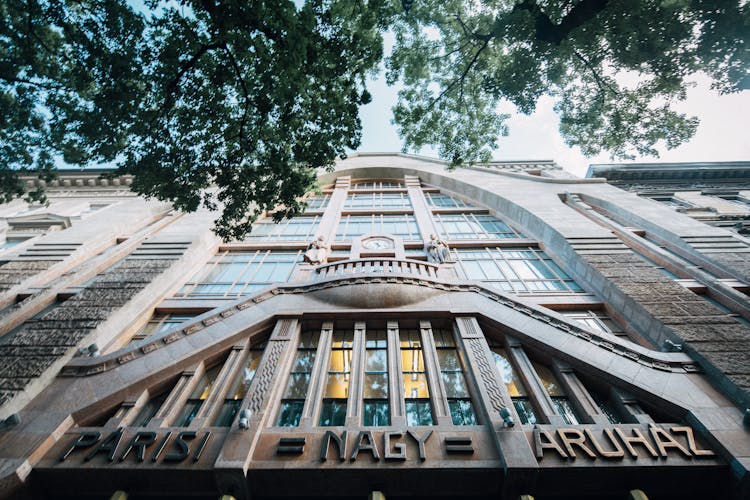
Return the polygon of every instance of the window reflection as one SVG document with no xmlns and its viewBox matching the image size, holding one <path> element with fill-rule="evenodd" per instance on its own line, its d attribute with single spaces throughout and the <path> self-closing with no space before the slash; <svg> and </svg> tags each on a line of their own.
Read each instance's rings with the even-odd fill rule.
<svg viewBox="0 0 750 500">
<path fill-rule="evenodd" d="M 381 426 L 390 425 L 389 390 L 387 359 L 387 332 L 383 330 L 371 330 L 366 330 L 363 405 L 363 425 L 368 426 Z"/>
<path fill-rule="evenodd" d="M 318 332 L 310 331 L 300 333 L 300 341 L 281 404 L 280 412 L 277 425 L 284 427 L 298 427 L 302 413 L 317 350 Z"/>
<path fill-rule="evenodd" d="M 320 419 L 320 426 L 341 426 L 345 424 L 351 369 L 353 334 L 352 330 L 341 330 L 337 329 L 333 332 L 332 339 L 328 373 Z"/>
<path fill-rule="evenodd" d="M 434 421 L 429 399 L 430 395 L 425 370 L 420 332 L 415 329 L 406 329 L 399 332 L 402 363 L 402 376 L 405 399 L 405 405 L 407 425 L 417 426 L 422 425 L 433 425 Z"/>
<path fill-rule="evenodd" d="M 525 388 L 518 376 L 515 369 L 509 361 L 506 353 L 503 348 L 495 347 L 491 347 L 496 367 L 502 380 L 505 384 L 519 418 L 521 424 L 525 424 L 532 425 L 537 423 L 537 418 Z"/>
</svg>

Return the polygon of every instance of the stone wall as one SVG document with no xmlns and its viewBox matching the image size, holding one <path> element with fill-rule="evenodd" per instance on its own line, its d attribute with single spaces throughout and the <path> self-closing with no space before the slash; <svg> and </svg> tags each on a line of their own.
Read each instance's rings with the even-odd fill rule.
<svg viewBox="0 0 750 500">
<path fill-rule="evenodd" d="M 59 262 L 58 260 L 13 260 L 0 265 L 0 293 L 5 292 L 27 279 L 48 269 Z"/>
<path fill-rule="evenodd" d="M 708 375 L 734 400 L 746 406 L 750 401 L 750 330 L 699 296 L 673 281 L 631 252 L 603 255 L 582 255 L 584 259 L 621 291 L 681 340 L 684 350 L 694 355 Z M 654 332 L 645 331 L 646 336 Z"/>
<path fill-rule="evenodd" d="M 735 253 L 724 252 L 720 253 L 713 253 L 706 255 L 720 264 L 738 271 L 750 284 L 750 253 L 745 252 L 741 253 Z"/>
<path fill-rule="evenodd" d="M 3 337 L 0 347 L 0 357 L 3 361 L 0 367 L 0 407 L 12 399 L 37 378 L 41 377 L 52 365 L 65 356 L 72 356 L 82 341 L 110 316 L 112 312 L 123 306 L 177 260 L 179 254 L 171 258 L 150 259 L 134 258 L 125 259 L 97 277 L 81 292 L 44 313 L 39 318 L 28 321 L 16 332 Z"/>
</svg>

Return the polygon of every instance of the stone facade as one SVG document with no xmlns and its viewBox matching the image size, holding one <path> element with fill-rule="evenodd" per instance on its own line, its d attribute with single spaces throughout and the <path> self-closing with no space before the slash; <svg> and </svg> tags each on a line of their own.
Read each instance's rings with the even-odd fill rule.
<svg viewBox="0 0 750 500">
<path fill-rule="evenodd" d="M 750 496 L 750 440 L 744 411 L 750 404 L 748 269 L 749 242 L 739 233 L 636 195 L 645 186 L 676 184 L 681 166 L 595 169 L 633 192 L 625 191 L 596 178 L 574 179 L 551 161 L 507 162 L 450 171 L 441 162 L 407 155 L 354 155 L 320 176 L 321 193 L 311 197 L 307 214 L 274 227 L 260 223 L 244 241 L 221 242 L 210 232 L 214 213 L 170 214 L 166 205 L 143 201 L 124 191 L 130 179 L 99 180 L 95 175 L 65 174 L 50 188 L 51 206 L 31 216 L 36 221 L 68 218 L 69 227 L 41 232 L 0 254 L 0 418 L 0 495 L 22 498 L 111 497 L 118 491 L 137 497 L 363 497 L 379 490 L 387 497 L 430 496 L 473 498 L 620 498 L 643 491 L 651 498 L 717 497 L 739 499 Z M 733 166 L 702 166 L 698 177 L 680 177 L 694 203 L 713 204 L 708 194 L 695 194 L 696 182 L 721 184 L 723 196 L 743 196 Z M 320 236 L 330 248 L 322 262 L 304 262 L 305 250 Z M 0 217 L 12 220 L 29 208 L 17 202 L 0 207 Z M 439 259 L 429 258 L 433 234 L 449 249 Z"/>
</svg>

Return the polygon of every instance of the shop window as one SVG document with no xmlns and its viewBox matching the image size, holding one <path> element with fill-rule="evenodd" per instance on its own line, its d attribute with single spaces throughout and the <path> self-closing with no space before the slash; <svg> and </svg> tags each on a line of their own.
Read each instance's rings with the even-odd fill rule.
<svg viewBox="0 0 750 500">
<path fill-rule="evenodd" d="M 348 215 L 342 216 L 338 225 L 335 239 L 338 241 L 345 240 L 349 240 L 355 237 L 367 234 L 389 234 L 400 237 L 405 240 L 418 240 L 421 238 L 415 217 L 409 214 L 395 215 L 372 214 L 368 215 Z"/>
<path fill-rule="evenodd" d="M 165 314 L 158 313 L 153 315 L 147 324 L 137 333 L 131 338 L 130 342 L 133 343 L 144 339 L 156 334 L 166 331 L 195 317 L 197 314 L 184 314 L 186 313 L 174 314 L 171 313 Z"/>
<path fill-rule="evenodd" d="M 195 417 L 210 393 L 216 378 L 221 368 L 221 363 L 207 370 L 196 385 L 186 402 L 174 421 L 174 426 L 178 427 L 183 426 L 188 426 Z"/>
<path fill-rule="evenodd" d="M 345 331 L 336 330 L 333 332 L 327 380 L 324 392 L 320 420 L 320 426 L 343 426 L 345 423 L 351 373 L 352 346 L 353 340 L 353 331 L 349 330 Z"/>
<path fill-rule="evenodd" d="M 497 247 L 486 247 L 482 248 L 461 248 L 452 250 L 454 257 L 460 264 L 468 279 L 484 281 L 501 290 L 518 293 L 571 293 L 583 291 L 573 279 L 558 266 L 542 251 L 531 247 L 520 249 L 505 249 Z"/>
<path fill-rule="evenodd" d="M 495 365 L 504 384 L 505 384 L 521 424 L 532 425 L 536 424 L 538 420 L 525 387 L 519 378 L 504 349 L 496 346 L 491 348 L 493 354 Z"/>
<path fill-rule="evenodd" d="M 364 426 L 385 426 L 390 425 L 389 390 L 387 343 L 386 330 L 368 330 L 366 334 L 365 349 L 364 384 L 363 421 Z"/>
<path fill-rule="evenodd" d="M 456 214 L 442 214 L 438 213 L 434 215 L 434 219 L 440 233 L 444 238 L 449 240 L 482 239 L 494 239 L 523 238 L 524 236 L 519 233 L 502 221 L 494 216 L 468 213 Z"/>
<path fill-rule="evenodd" d="M 429 206 L 435 209 L 450 208 L 474 208 L 462 200 L 442 193 L 425 192 L 424 194 Z"/>
<path fill-rule="evenodd" d="M 437 353 L 438 361 L 452 419 L 453 425 L 477 425 L 476 415 L 471 400 L 458 352 L 452 332 L 440 329 L 433 329 L 433 335 Z"/>
<path fill-rule="evenodd" d="M 296 266 L 302 260 L 303 250 L 258 250 L 256 251 L 222 251 L 212 258 L 203 269 L 189 282 L 183 286 L 178 295 L 185 296 L 204 296 L 235 297 L 252 294 L 271 284 L 285 282 L 290 279 Z"/>
<path fill-rule="evenodd" d="M 408 193 L 402 192 L 390 193 L 377 192 L 373 193 L 349 193 L 344 205 L 344 209 L 376 209 L 380 208 L 385 209 L 409 208 L 412 206 L 409 198 Z"/>
<path fill-rule="evenodd" d="M 284 219 L 277 223 L 271 218 L 262 219 L 254 223 L 252 229 L 249 234 L 245 236 L 245 241 L 311 241 L 314 237 L 316 231 L 320 223 L 320 216 L 300 216 L 288 219 Z"/>
<path fill-rule="evenodd" d="M 291 370 L 281 404 L 277 425 L 284 427 L 297 427 L 301 417 L 316 356 L 318 341 L 318 332 L 306 331 L 301 334 L 295 359 Z"/>
<path fill-rule="evenodd" d="M 405 401 L 406 420 L 408 426 L 416 426 L 433 425 L 434 421 L 430 401 L 430 395 L 424 363 L 423 349 L 419 331 L 415 329 L 406 329 L 399 332 L 402 364 L 402 376 Z"/>
<path fill-rule="evenodd" d="M 265 348 L 265 342 L 251 347 L 241 370 L 237 375 L 228 390 L 225 398 L 214 424 L 216 426 L 227 427 L 231 426 L 235 416 L 239 412 L 242 402 L 246 395 L 257 371 Z"/>
<path fill-rule="evenodd" d="M 578 419 L 571 403 L 567 395 L 564 391 L 557 378 L 548 367 L 539 363 L 532 361 L 534 368 L 551 400 L 557 412 L 567 424 L 574 425 L 579 423 Z"/>
</svg>

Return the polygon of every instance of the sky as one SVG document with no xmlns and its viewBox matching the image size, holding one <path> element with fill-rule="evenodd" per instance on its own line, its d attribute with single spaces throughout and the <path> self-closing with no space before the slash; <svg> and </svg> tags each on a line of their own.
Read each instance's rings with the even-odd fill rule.
<svg viewBox="0 0 750 500">
<path fill-rule="evenodd" d="M 709 78 L 695 75 L 696 87 L 688 90 L 687 99 L 676 106 L 676 110 L 696 116 L 700 119 L 700 125 L 693 139 L 672 151 L 661 146 L 659 157 L 647 156 L 636 157 L 632 162 L 697 162 L 750 160 L 750 91 L 722 96 L 711 90 Z M 545 96 L 540 100 L 534 113 L 528 116 L 514 113 L 508 122 L 510 135 L 498 139 L 499 148 L 494 152 L 494 160 L 553 160 L 566 170 L 583 178 L 589 165 L 597 163 L 624 163 L 611 160 L 607 154 L 591 157 L 584 156 L 579 149 L 567 146 L 558 132 L 559 119 L 553 108 L 553 100 Z M 387 87 L 383 73 L 376 79 L 370 81 L 368 87 L 373 96 L 373 102 L 360 108 L 363 130 L 362 144 L 357 152 L 392 152 L 401 150 L 402 143 L 393 124 L 391 108 L 397 102 L 397 88 Z M 425 149 L 419 153 L 436 158 L 436 153 Z M 507 112 L 512 109 L 510 104 L 504 106 L 500 104 L 500 112 Z"/>
</svg>

